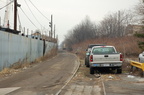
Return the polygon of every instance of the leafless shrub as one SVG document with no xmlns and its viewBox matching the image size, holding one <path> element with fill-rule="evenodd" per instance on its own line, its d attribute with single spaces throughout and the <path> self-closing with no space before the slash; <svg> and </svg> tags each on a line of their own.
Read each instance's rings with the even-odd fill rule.
<svg viewBox="0 0 144 95">
<path fill-rule="evenodd" d="M 92 39 L 91 41 L 91 42 L 95 41 L 93 39 L 99 39 L 107 41 L 109 37 L 109 41 L 111 37 L 112 38 L 116 38 L 114 39 L 125 36 L 127 33 L 126 34 L 126 29 L 127 25 L 133 22 L 133 18 L 134 16 L 130 11 L 126 11 L 124 10 L 122 11 L 121 11 L 113 13 L 110 14 L 105 17 L 104 20 L 101 21 L 100 24 L 97 25 L 91 22 L 89 18 L 87 18 L 78 25 L 76 25 L 73 29 L 69 31 L 67 35 L 65 37 L 64 43 L 65 43 L 68 50 L 72 50 L 73 49 L 72 46 L 78 43 L 80 43 L 84 41 Z M 107 40 L 104 39 L 106 38 Z M 105 43 L 104 41 L 103 43 Z"/>
<path fill-rule="evenodd" d="M 79 24 L 75 26 L 72 30 L 69 31 L 67 35 L 65 35 L 65 39 L 64 43 L 66 44 L 68 49 L 71 50 L 72 45 L 74 45 L 74 44 L 82 42 L 88 39 L 91 39 L 96 37 L 96 33 L 95 35 L 96 31 L 96 25 L 90 21 L 89 17 L 85 17 L 87 18 Z"/>
<path fill-rule="evenodd" d="M 98 36 L 101 37 L 105 37 L 103 36 L 108 37 L 121 37 L 126 35 L 126 29 L 127 25 L 133 22 L 134 15 L 129 11 L 128 11 L 122 10 L 124 11 L 119 11 L 108 15 L 104 18 L 105 19 L 101 21 L 99 26 L 98 29 L 97 33 L 98 31 Z"/>
<path fill-rule="evenodd" d="M 135 7 L 135 11 L 138 16 L 139 21 L 140 23 L 144 23 L 144 2 L 139 2 Z"/>
<path fill-rule="evenodd" d="M 86 51 L 85 51 L 89 43 L 90 44 L 102 44 L 115 46 L 118 52 L 122 53 L 125 57 L 128 57 L 132 55 L 133 56 L 138 56 L 138 55 L 141 51 L 142 50 L 138 47 L 138 43 L 136 42 L 140 41 L 144 41 L 144 39 L 131 36 L 129 38 L 128 36 L 126 37 L 110 38 L 98 38 L 90 40 L 85 41 L 81 43 L 76 44 L 72 46 L 74 52 L 78 52 L 79 54 L 82 53 L 80 54 L 84 56 L 82 58 L 86 57 L 85 56 Z"/>
</svg>

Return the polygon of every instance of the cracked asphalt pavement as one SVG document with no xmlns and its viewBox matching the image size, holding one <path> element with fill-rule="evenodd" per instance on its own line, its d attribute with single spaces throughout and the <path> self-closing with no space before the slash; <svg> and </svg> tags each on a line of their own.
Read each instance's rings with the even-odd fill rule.
<svg viewBox="0 0 144 95">
<path fill-rule="evenodd" d="M 54 95 L 58 92 L 68 79 L 68 78 L 72 76 L 74 71 L 78 65 L 78 63 L 77 65 L 78 59 L 74 54 L 63 52 L 61 53 L 60 53 L 55 57 L 49 60 L 47 60 L 43 62 L 36 64 L 35 63 L 32 67 L 22 71 L 16 74 L 14 74 L 3 79 L 0 79 L 0 95 L 37 95 Z M 12 90 L 12 92 L 9 92 L 8 89 L 8 87 L 10 91 L 10 88 L 15 90 Z M 1 92 L 4 91 L 7 90 L 6 92 Z M 14 89 L 15 88 L 19 88 L 18 89 Z"/>
</svg>

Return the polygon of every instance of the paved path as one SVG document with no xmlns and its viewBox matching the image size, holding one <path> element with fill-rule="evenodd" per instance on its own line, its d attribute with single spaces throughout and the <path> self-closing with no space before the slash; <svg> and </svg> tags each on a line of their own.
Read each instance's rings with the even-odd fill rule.
<svg viewBox="0 0 144 95">
<path fill-rule="evenodd" d="M 6 89 L 8 94 L 5 95 L 55 95 L 67 81 L 73 74 L 75 70 L 78 66 L 79 65 L 78 63 L 79 61 L 77 57 L 73 54 L 62 52 L 55 57 L 49 60 L 47 60 L 43 62 L 36 64 L 33 65 L 33 67 L 27 69 L 22 71 L 22 72 L 15 74 L 6 78 L 2 80 L 0 80 L 0 89 L 1 93 L 7 93 L 3 91 L 6 91 Z M 17 87 L 20 89 L 15 89 L 11 87 Z M 10 88 L 12 89 L 9 89 Z"/>
</svg>

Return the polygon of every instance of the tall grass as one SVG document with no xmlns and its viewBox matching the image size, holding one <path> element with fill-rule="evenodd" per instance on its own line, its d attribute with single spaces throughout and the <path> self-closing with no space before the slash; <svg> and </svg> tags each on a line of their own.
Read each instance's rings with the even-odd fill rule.
<svg viewBox="0 0 144 95">
<path fill-rule="evenodd" d="M 108 37 L 102 38 L 98 38 L 85 41 L 82 42 L 74 45 L 72 46 L 73 50 L 73 52 L 77 52 L 81 57 L 82 58 L 86 57 L 85 56 L 85 52 L 87 51 L 85 51 L 89 43 L 90 44 L 102 44 L 115 46 L 118 52 L 122 53 L 124 56 L 124 57 L 137 56 L 138 56 L 138 54 L 142 52 L 140 48 L 138 47 L 138 43 L 139 41 L 143 41 L 144 43 L 144 39 L 135 37 L 133 36 L 129 36 L 127 37 L 110 38 L 106 38 Z"/>
</svg>

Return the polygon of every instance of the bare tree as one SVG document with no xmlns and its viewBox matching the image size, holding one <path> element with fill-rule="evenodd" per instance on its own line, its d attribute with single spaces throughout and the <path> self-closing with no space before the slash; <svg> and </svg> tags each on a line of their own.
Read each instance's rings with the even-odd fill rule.
<svg viewBox="0 0 144 95">
<path fill-rule="evenodd" d="M 64 40 L 67 45 L 67 47 L 71 48 L 72 46 L 73 45 L 86 40 L 93 39 L 97 37 L 105 37 L 103 36 L 110 37 L 120 37 L 125 35 L 125 31 L 128 24 L 132 22 L 133 16 L 129 11 L 121 11 L 111 14 L 107 15 L 104 19 L 104 20 L 101 21 L 99 25 L 97 25 L 91 22 L 91 21 L 88 16 L 87 18 L 86 16 L 85 20 L 83 20 L 80 24 L 76 25 L 73 29 L 69 31 L 67 35 L 65 36 L 65 40 Z"/>
<path fill-rule="evenodd" d="M 142 24 L 144 24 L 144 0 L 143 0 L 137 4 L 135 8 L 138 15 L 139 15 L 141 25 Z M 140 33 L 136 33 L 135 36 L 142 38 L 144 38 L 144 31 L 143 33 L 144 29 L 144 26 L 142 26 L 142 31 Z M 138 44 L 139 48 L 143 51 L 144 51 L 144 42 L 139 41 Z"/>
<path fill-rule="evenodd" d="M 69 48 L 74 44 L 81 42 L 85 40 L 92 39 L 96 37 L 96 25 L 90 21 L 89 17 L 86 17 L 84 21 L 83 21 L 78 25 L 76 25 L 73 29 L 69 31 L 67 35 L 65 35 L 65 42 Z"/>
<path fill-rule="evenodd" d="M 133 16 L 130 12 L 126 11 L 120 11 L 112 14 L 110 14 L 103 19 L 105 20 L 101 21 L 101 22 L 99 26 L 100 26 L 99 29 L 98 29 L 101 36 L 114 37 L 124 36 L 126 31 L 125 30 L 128 24 L 132 22 Z"/>
<path fill-rule="evenodd" d="M 142 24 L 143 22 L 144 24 L 144 2 L 142 1 L 141 1 L 136 5 L 135 9 L 137 14 L 138 14 Z"/>
<path fill-rule="evenodd" d="M 78 38 L 77 39 L 77 42 L 79 42 L 89 39 L 95 38 L 96 34 L 95 36 L 95 24 L 94 24 L 90 21 L 89 17 L 85 17 L 87 18 L 83 21 L 73 29 L 73 33 L 74 37 Z"/>
</svg>

